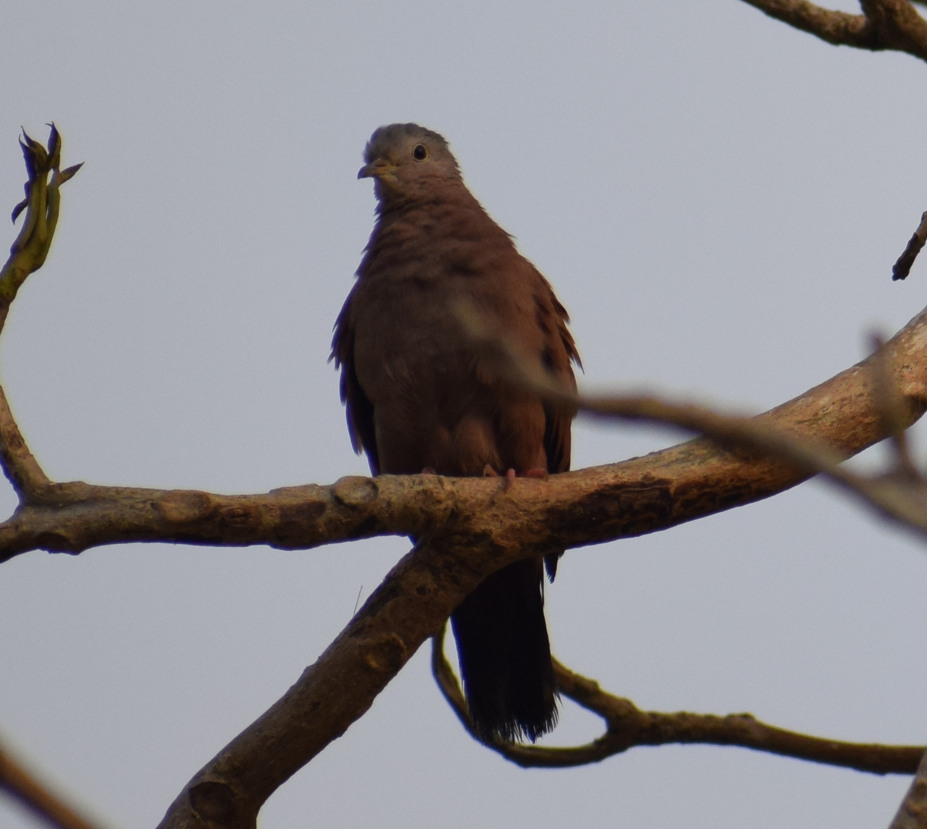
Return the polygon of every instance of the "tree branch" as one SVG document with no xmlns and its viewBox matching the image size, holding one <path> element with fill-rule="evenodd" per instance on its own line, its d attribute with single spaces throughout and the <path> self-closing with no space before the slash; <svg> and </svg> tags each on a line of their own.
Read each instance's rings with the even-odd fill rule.
<svg viewBox="0 0 927 829">
<path fill-rule="evenodd" d="M 890 382 L 901 397 L 901 427 L 913 424 L 927 407 L 927 314 L 920 314 L 885 345 L 884 356 L 870 358 L 756 419 L 725 418 L 694 406 L 672 406 L 647 396 L 584 402 L 603 411 L 610 406 L 625 419 L 669 419 L 685 428 L 715 434 L 715 441 L 702 438 L 624 462 L 553 476 L 546 481 L 519 479 L 504 488 L 492 479 L 443 478 L 432 475 L 342 479 L 329 487 L 310 485 L 276 490 L 263 495 L 226 496 L 200 492 L 93 486 L 81 482 L 53 484 L 0 526 L 0 562 L 32 549 L 77 553 L 92 546 L 141 541 L 166 541 L 227 546 L 263 544 L 287 550 L 385 534 L 424 536 L 448 532 L 469 534 L 475 541 L 492 533 L 505 546 L 534 552 L 594 544 L 652 532 L 768 497 L 792 486 L 820 470 L 851 491 L 872 490 L 867 496 L 886 514 L 924 528 L 918 501 L 897 501 L 898 486 L 911 483 L 890 478 L 868 484 L 837 465 L 839 460 L 857 453 L 889 435 L 874 398 L 874 363 L 885 359 Z M 716 440 L 757 447 L 755 456 L 719 447 Z M 759 454 L 776 447 L 787 462 Z"/>
<path fill-rule="evenodd" d="M 346 628 L 282 699 L 210 761 L 179 794 L 161 826 L 253 829 L 259 807 L 274 790 L 357 720 L 427 637 L 433 636 L 457 604 L 490 572 L 524 557 L 656 531 L 773 495 L 804 480 L 820 468 L 814 457 L 799 455 L 782 460 L 722 447 L 703 437 L 645 457 L 539 480 L 449 479 L 431 475 L 343 479 L 328 487 L 312 485 L 275 490 L 265 495 L 225 496 L 193 491 L 171 491 L 48 482 L 29 453 L 4 400 L 0 398 L 0 462 L 20 493 L 20 508 L 0 528 L 0 562 L 31 549 L 77 553 L 92 546 L 123 542 L 168 541 L 225 546 L 264 544 L 281 548 L 308 548 L 337 541 L 386 534 L 410 535 L 420 540 L 415 549 L 401 560 Z M 756 419 L 759 425 L 826 447 L 828 468 L 916 420 L 927 406 L 927 317 L 923 313 L 887 343 L 879 360 L 900 396 L 899 417 L 888 424 L 875 400 L 872 361 L 865 361 Z M 0 314 L 4 315 L 23 280 L 43 262 L 57 217 L 57 186 L 76 169 L 57 173 L 60 142 L 54 129 L 48 154 L 28 138 L 23 146 L 30 175 L 26 201 L 27 221 L 0 280 Z M 630 404 L 635 419 L 654 418 L 652 398 L 636 398 Z M 679 422 L 688 429 L 710 428 L 699 414 Z M 49 185 L 40 170 L 53 172 Z"/>
<path fill-rule="evenodd" d="M 453 498 L 452 510 L 438 496 L 432 506 L 446 520 L 431 527 L 423 544 L 400 562 L 348 627 L 287 695 L 198 773 L 172 806 L 160 829 L 219 825 L 233 829 L 251 829 L 263 799 L 367 710 L 375 697 L 427 637 L 437 630 L 460 600 L 488 573 L 525 555 L 651 531 L 763 497 L 797 482 L 813 472 L 812 459 L 802 456 L 789 463 L 722 450 L 704 438 L 610 467 L 552 476 L 548 481 L 516 480 L 508 489 L 490 480 L 409 476 L 406 480 Z M 632 742 L 692 742 L 741 743 L 766 750 L 882 772 L 913 768 L 921 749 L 839 745 L 763 725 L 746 716 L 720 719 L 683 715 L 628 715 L 630 703 L 621 702 L 622 720 L 610 713 L 609 751 L 624 750 Z M 805 438 L 824 438 L 840 458 L 894 429 L 874 399 L 875 362 L 872 358 L 758 419 Z M 888 343 L 876 358 L 900 390 L 899 416 L 910 424 L 924 411 L 925 333 L 927 318 L 923 313 Z M 561 753 L 558 765 L 592 761 L 590 749 L 582 748 L 565 762 Z M 399 479 L 382 475 L 374 483 L 392 486 Z M 386 494 L 382 491 L 365 506 L 375 510 Z M 538 760 L 526 746 L 511 751 Z M 572 684 L 582 689 L 581 677 Z"/>
<path fill-rule="evenodd" d="M 743 0 L 747 3 L 759 9 L 769 16 L 800 30 L 814 35 L 834 45 L 846 45 L 861 48 L 871 48 L 871 33 L 865 16 L 829 10 L 804 0 Z"/>
<path fill-rule="evenodd" d="M 863 15 L 855 15 L 827 9 L 805 0 L 743 0 L 770 16 L 834 45 L 844 45 L 873 51 L 890 50 L 905 52 L 927 61 L 927 23 L 907 0 L 860 0 Z"/>
<path fill-rule="evenodd" d="M 434 634 L 460 600 L 478 584 L 488 568 L 473 566 L 469 539 L 443 539 L 419 545 L 396 566 L 345 629 L 287 693 L 259 719 L 238 736 L 194 777 L 170 808 L 159 829 L 186 827 L 253 829 L 259 808 L 274 790 L 364 714 L 382 688 L 399 671 L 423 641 Z"/>
<path fill-rule="evenodd" d="M 603 691 L 596 682 L 573 672 L 555 660 L 555 675 L 560 693 L 603 719 L 607 727 L 602 736 L 585 745 L 573 747 L 547 747 L 482 740 L 473 729 L 459 683 L 443 652 L 443 628 L 432 642 L 432 672 L 442 694 L 470 735 L 505 758 L 522 767 L 564 768 L 596 763 L 637 746 L 654 746 L 670 744 L 704 744 L 742 747 L 799 759 L 879 774 L 912 773 L 925 749 L 918 746 L 891 746 L 851 743 L 819 738 L 785 730 L 760 722 L 749 713 L 721 716 L 686 713 L 641 712 L 631 701 Z"/>
</svg>

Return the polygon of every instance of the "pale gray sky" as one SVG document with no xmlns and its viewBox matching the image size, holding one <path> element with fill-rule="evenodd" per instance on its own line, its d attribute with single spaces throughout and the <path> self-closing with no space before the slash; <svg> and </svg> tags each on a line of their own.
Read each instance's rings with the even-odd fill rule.
<svg viewBox="0 0 927 829">
<path fill-rule="evenodd" d="M 373 224 L 372 185 L 355 177 L 369 133 L 383 123 L 414 120 L 448 137 L 473 191 L 553 284 L 571 313 L 589 387 L 652 387 L 757 412 L 792 397 L 858 360 L 873 326 L 892 333 L 923 307 L 927 265 L 919 262 L 907 283 L 892 284 L 889 271 L 927 205 L 924 158 L 926 66 L 907 56 L 837 49 L 775 22 L 737 0 L 603 2 L 314 3 L 11 3 L 0 28 L 0 211 L 21 199 L 20 124 L 42 139 L 54 119 L 64 135 L 65 163 L 87 162 L 65 193 L 58 237 L 46 267 L 30 279 L 14 305 L 0 349 L 3 386 L 31 446 L 51 477 L 104 483 L 249 492 L 367 472 L 366 461 L 352 455 L 328 352 L 332 327 Z M 408 545 L 398 538 L 300 552 L 149 545 L 100 548 L 74 558 L 30 552 L 0 570 L 0 732 L 110 826 L 153 827 L 189 776 L 287 689 L 328 644 Z M 547 601 L 553 648 L 563 662 L 648 709 L 747 712 L 783 727 L 849 740 L 918 743 L 927 737 L 927 549 L 852 508 L 821 484 L 811 484 L 757 505 L 647 538 L 567 553 Z M 419 653 L 361 721 L 268 801 L 261 827 L 560 827 L 566 824 L 667 827 L 885 826 L 908 784 L 725 747 L 637 749 L 591 768 L 525 772 L 467 738 L 430 681 L 425 651 Z M 576 424 L 574 467 L 611 462 L 676 441 L 672 434 Z M 568 707 L 551 743 L 591 738 L 598 724 Z M 19 829 L 35 824 L 0 801 L 0 826 Z M 6 514 L 16 502 L 4 483 L 0 506 Z"/>
</svg>

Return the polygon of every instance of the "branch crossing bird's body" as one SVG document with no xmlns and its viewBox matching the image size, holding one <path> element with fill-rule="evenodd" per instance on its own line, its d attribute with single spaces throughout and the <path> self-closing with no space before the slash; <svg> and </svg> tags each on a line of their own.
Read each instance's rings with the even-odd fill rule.
<svg viewBox="0 0 927 829">
<path fill-rule="evenodd" d="M 549 407 L 536 396 L 500 380 L 482 362 L 456 316 L 459 300 L 466 300 L 490 325 L 512 337 L 524 354 L 571 387 L 575 387 L 571 363 L 580 361 L 566 326 L 567 314 L 540 273 L 518 253 L 510 237 L 488 216 L 463 183 L 457 165 L 442 136 L 411 123 L 377 129 L 368 144 L 360 177 L 374 177 L 378 218 L 352 289 L 336 323 L 332 354 L 342 371 L 341 386 L 354 448 L 367 453 L 373 473 L 417 474 L 427 469 L 448 476 L 564 471 L 569 468 L 571 413 Z M 502 568 L 485 579 L 451 616 L 468 705 L 476 729 L 484 738 L 535 739 L 556 723 L 556 696 L 543 605 L 543 563 L 538 556 Z M 552 575 L 557 555 L 547 557 Z"/>
</svg>

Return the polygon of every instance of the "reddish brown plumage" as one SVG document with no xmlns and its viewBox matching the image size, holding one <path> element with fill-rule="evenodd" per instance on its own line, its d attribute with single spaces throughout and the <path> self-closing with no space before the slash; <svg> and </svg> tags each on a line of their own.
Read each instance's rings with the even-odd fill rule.
<svg viewBox="0 0 927 829">
<path fill-rule="evenodd" d="M 456 317 L 456 299 L 465 298 L 493 326 L 508 332 L 528 356 L 568 385 L 575 385 L 571 363 L 579 362 L 564 309 L 541 274 L 518 253 L 510 237 L 488 216 L 466 187 L 443 137 L 414 124 L 380 127 L 368 143 L 360 177 L 374 177 L 378 217 L 354 285 L 336 322 L 332 356 L 342 371 L 341 388 L 354 448 L 367 453 L 373 473 L 416 474 L 427 468 L 448 476 L 479 476 L 487 465 L 496 471 L 542 469 L 555 473 L 569 469 L 571 415 L 551 409 L 536 397 L 497 379 L 478 357 Z M 556 720 L 555 692 L 543 606 L 541 558 L 530 558 L 492 574 L 451 615 L 468 703 L 476 727 L 485 736 L 534 739 L 552 728 Z"/>
</svg>

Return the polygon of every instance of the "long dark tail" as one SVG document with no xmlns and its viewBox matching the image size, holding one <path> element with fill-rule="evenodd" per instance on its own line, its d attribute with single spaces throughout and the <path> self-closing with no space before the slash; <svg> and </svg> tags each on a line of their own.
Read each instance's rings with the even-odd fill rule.
<svg viewBox="0 0 927 829">
<path fill-rule="evenodd" d="M 543 569 L 542 560 L 538 558 L 517 562 L 492 574 L 467 597 L 451 617 L 468 707 L 477 732 L 485 739 L 497 737 L 507 741 L 527 739 L 533 742 L 556 725 L 557 717 L 557 699 L 547 630 L 544 616 L 542 587 Z"/>
</svg>

